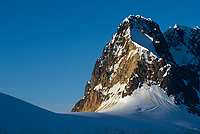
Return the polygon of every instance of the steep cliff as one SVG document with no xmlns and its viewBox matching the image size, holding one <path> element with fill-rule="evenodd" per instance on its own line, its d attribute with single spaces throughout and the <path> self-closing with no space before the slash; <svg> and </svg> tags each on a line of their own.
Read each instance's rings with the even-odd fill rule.
<svg viewBox="0 0 200 134">
<path fill-rule="evenodd" d="M 199 89 L 200 75 L 200 60 L 199 56 L 200 50 L 200 31 L 198 27 L 193 29 L 183 26 L 176 25 L 174 28 L 170 28 L 163 34 L 160 29 L 158 24 L 151 20 L 138 15 L 134 16 L 131 15 L 122 22 L 118 28 L 116 33 L 106 45 L 100 58 L 96 62 L 92 74 L 91 80 L 87 82 L 84 97 L 78 101 L 72 110 L 72 112 L 97 112 L 111 107 L 118 103 L 119 99 L 125 98 L 132 95 L 134 91 L 141 89 L 145 85 L 150 86 L 156 86 L 162 89 L 166 95 L 174 98 L 173 100 L 176 105 L 186 105 L 188 111 L 200 115 Z"/>
</svg>

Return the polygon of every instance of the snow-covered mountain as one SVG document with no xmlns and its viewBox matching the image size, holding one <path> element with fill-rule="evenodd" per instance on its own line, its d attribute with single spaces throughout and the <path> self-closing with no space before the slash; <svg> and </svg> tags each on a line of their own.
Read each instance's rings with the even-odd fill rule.
<svg viewBox="0 0 200 134">
<path fill-rule="evenodd" d="M 199 85 L 200 81 L 200 31 L 199 27 L 193 29 L 185 26 L 175 25 L 174 28 L 170 28 L 164 33 L 161 32 L 159 25 L 150 19 L 147 19 L 139 15 L 135 16 L 131 15 L 123 21 L 118 28 L 117 32 L 106 45 L 100 58 L 96 61 L 91 80 L 86 84 L 84 97 L 75 105 L 71 112 L 92 112 L 111 111 L 121 104 L 121 102 L 125 103 L 128 98 L 132 98 L 130 103 L 135 105 L 129 105 L 130 110 L 137 108 L 142 109 L 142 102 L 134 99 L 137 96 L 145 96 L 145 100 L 154 104 L 156 104 L 153 109 L 157 107 L 179 107 L 183 105 L 189 113 L 192 113 L 200 116 L 200 89 Z M 122 104 L 121 108 L 126 104 Z M 137 106 L 134 103 L 137 102 Z"/>
<path fill-rule="evenodd" d="M 172 29 L 171 27 L 164 33 L 161 32 L 158 24 L 151 20 L 138 15 L 134 16 L 131 15 L 122 22 L 118 28 L 117 32 L 106 45 L 100 58 L 96 61 L 91 80 L 87 82 L 84 97 L 72 108 L 72 113 L 62 114 L 57 114 L 40 108 L 31 104 L 10 96 L 0 93 L 0 134 L 114 134 L 149 133 L 164 133 L 168 134 L 175 133 L 189 134 L 193 133 L 195 134 L 200 133 L 200 102 L 199 103 L 200 95 L 200 59 L 199 55 L 200 51 L 200 31 L 199 27 L 193 29 L 185 26 L 175 25 Z"/>
</svg>

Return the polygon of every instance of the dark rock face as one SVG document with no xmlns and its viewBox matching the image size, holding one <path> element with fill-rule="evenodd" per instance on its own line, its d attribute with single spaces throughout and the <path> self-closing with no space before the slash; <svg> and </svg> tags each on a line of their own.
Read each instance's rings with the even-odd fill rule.
<svg viewBox="0 0 200 134">
<path fill-rule="evenodd" d="M 175 26 L 174 28 L 170 28 L 163 34 L 160 30 L 159 25 L 150 19 L 147 19 L 141 16 L 129 16 L 119 25 L 117 32 L 106 45 L 100 58 L 96 62 L 93 70 L 91 80 L 86 84 L 84 97 L 76 104 L 72 110 L 72 112 L 96 112 L 111 107 L 116 104 L 118 99 L 131 95 L 133 91 L 143 86 L 145 82 L 148 86 L 157 85 L 163 89 L 168 96 L 173 95 L 175 99 L 175 103 L 178 105 L 186 105 L 188 108 L 188 112 L 200 115 L 200 102 L 198 97 L 200 81 L 200 32 L 199 28 L 193 29 L 183 26 Z M 137 30 L 152 40 L 152 46 L 155 50 L 154 53 L 145 48 L 145 44 L 140 45 L 133 41 L 132 34 L 138 34 L 136 33 L 131 33 L 133 28 Z M 105 107 L 103 104 L 111 98 L 117 101 L 108 103 Z M 113 89 L 117 84 L 122 86 L 114 92 Z M 180 58 L 176 55 L 182 56 L 186 56 L 186 60 Z"/>
<path fill-rule="evenodd" d="M 188 110 L 189 112 L 196 113 L 200 116 L 199 99 L 197 93 L 199 91 L 200 91 L 199 87 L 200 81 L 199 82 L 200 63 L 199 47 L 200 45 L 200 29 L 198 28 L 194 28 L 194 29 L 186 27 L 186 26 L 179 25 L 175 25 L 175 27 L 173 28 L 169 28 L 164 34 L 167 41 L 169 50 L 173 53 L 175 53 L 175 52 L 181 56 L 185 55 L 188 56 L 184 58 L 185 61 L 181 63 L 179 59 L 175 56 L 175 61 L 177 61 L 176 66 L 176 73 L 177 71 L 179 77 L 184 81 L 184 84 L 180 84 L 182 89 L 181 91 L 182 97 L 184 100 L 184 104 L 185 104 L 189 107 Z M 189 60 L 186 58 L 190 58 Z"/>
</svg>

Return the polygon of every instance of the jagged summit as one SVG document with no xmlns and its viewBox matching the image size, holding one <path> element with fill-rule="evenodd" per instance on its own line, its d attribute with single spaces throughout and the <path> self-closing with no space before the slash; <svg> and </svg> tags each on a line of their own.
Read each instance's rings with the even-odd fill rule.
<svg viewBox="0 0 200 134">
<path fill-rule="evenodd" d="M 156 107 L 161 104 L 164 105 L 169 102 L 171 104 L 170 98 L 172 98 L 173 105 L 186 105 L 188 111 L 200 115 L 199 88 L 199 73 L 200 75 L 199 68 L 200 36 L 198 28 L 193 29 L 180 25 L 176 25 L 172 28 L 170 28 L 163 34 L 160 29 L 159 25 L 150 19 L 147 19 L 139 15 L 134 16 L 130 15 L 129 17 L 125 18 L 119 26 L 116 33 L 106 45 L 100 58 L 96 61 L 91 79 L 86 85 L 84 97 L 78 102 L 72 110 L 72 112 L 81 112 L 85 111 L 94 112 L 108 110 L 117 104 L 130 97 L 136 95 L 137 92 L 143 92 L 145 89 L 145 93 L 138 93 L 142 95 L 146 94 L 146 101 L 156 104 L 151 107 Z M 155 103 L 155 101 L 163 101 L 166 103 Z M 164 91 L 164 94 L 159 94 Z M 141 104 L 141 101 L 137 102 Z"/>
<path fill-rule="evenodd" d="M 140 15 L 130 15 L 126 18 L 130 19 L 131 18 L 138 18 L 149 21 L 153 21 L 152 20 L 151 18 L 146 18 Z"/>
</svg>

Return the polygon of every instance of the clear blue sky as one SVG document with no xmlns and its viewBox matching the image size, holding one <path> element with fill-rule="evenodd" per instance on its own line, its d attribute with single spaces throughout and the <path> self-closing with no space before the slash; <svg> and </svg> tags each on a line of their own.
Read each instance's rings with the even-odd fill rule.
<svg viewBox="0 0 200 134">
<path fill-rule="evenodd" d="M 200 25 L 199 8 L 200 0 L 170 0 L 166 1 L 154 0 L 129 0 L 125 1 L 113 0 L 112 1 L 106 0 L 97 1 L 93 0 L 70 0 L 72 1 L 63 0 L 0 0 L 0 92 L 2 92 L 56 112 L 69 112 L 73 106 L 83 95 L 86 83 L 90 78 L 95 62 L 100 56 L 106 43 L 111 39 L 112 35 L 116 33 L 118 27 L 124 18 L 129 16 L 130 14 L 135 15 L 139 14 L 147 18 L 150 18 L 159 24 L 163 32 L 170 26 L 174 26 L 175 23 L 193 27 Z"/>
</svg>

